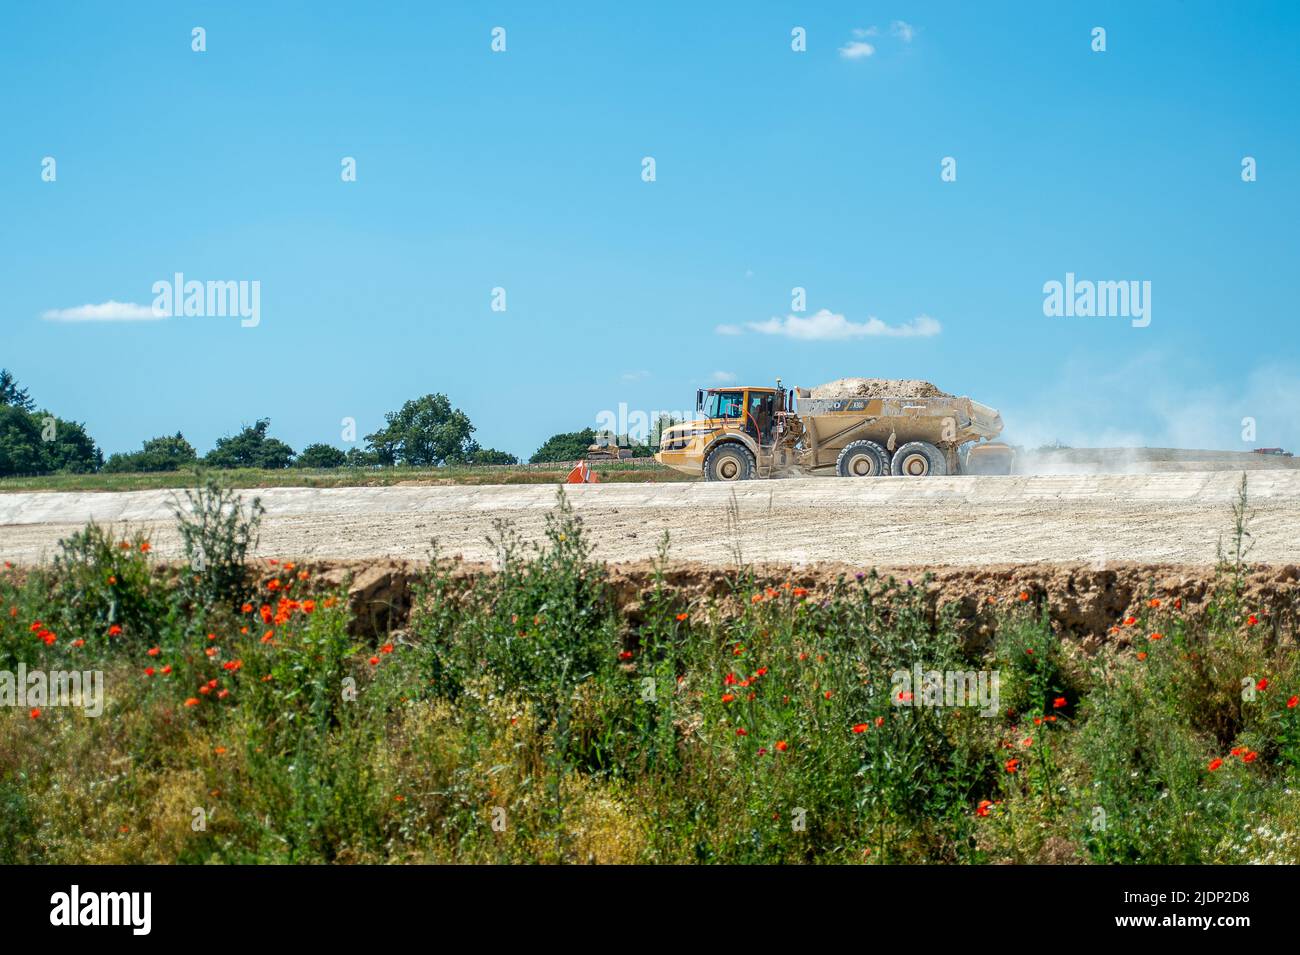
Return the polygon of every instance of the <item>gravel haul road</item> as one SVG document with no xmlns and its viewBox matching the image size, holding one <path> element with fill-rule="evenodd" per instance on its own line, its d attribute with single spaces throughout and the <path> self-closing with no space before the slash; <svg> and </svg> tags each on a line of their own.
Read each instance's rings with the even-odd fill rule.
<svg viewBox="0 0 1300 955">
<path fill-rule="evenodd" d="M 1229 539 L 1240 473 L 1210 471 L 1172 474 L 848 479 L 821 478 L 718 484 L 617 484 L 573 486 L 565 490 L 603 560 L 626 561 L 652 557 L 663 531 L 671 533 L 670 557 L 715 564 L 733 564 L 738 550 L 745 561 L 797 564 L 832 561 L 884 566 L 1120 561 L 1213 564 L 1219 539 Z M 547 484 L 473 487 L 279 488 L 242 492 L 246 500 L 259 495 L 266 509 L 258 555 L 285 558 L 424 558 L 436 537 L 440 554 L 489 561 L 496 555 L 489 538 L 497 521 L 508 521 L 525 540 L 541 540 L 557 491 Z M 0 494 L 0 557 L 15 563 L 47 562 L 57 551 L 57 542 L 89 521 L 148 530 L 158 557 L 180 557 L 171 509 L 178 496 L 170 490 L 121 493 L 36 492 Z M 1249 486 L 1255 563 L 1300 562 L 1300 470 L 1252 471 Z"/>
</svg>

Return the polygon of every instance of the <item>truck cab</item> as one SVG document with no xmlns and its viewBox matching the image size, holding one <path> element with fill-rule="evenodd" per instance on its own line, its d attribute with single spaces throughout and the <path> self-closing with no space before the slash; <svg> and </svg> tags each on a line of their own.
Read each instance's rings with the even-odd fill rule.
<svg viewBox="0 0 1300 955">
<path fill-rule="evenodd" d="M 786 390 L 778 387 L 754 387 L 742 386 L 696 390 L 696 419 L 665 429 L 656 458 L 660 463 L 693 476 L 703 475 L 713 480 L 740 480 L 758 476 L 758 468 L 768 462 L 771 450 L 778 437 L 786 400 Z"/>
</svg>

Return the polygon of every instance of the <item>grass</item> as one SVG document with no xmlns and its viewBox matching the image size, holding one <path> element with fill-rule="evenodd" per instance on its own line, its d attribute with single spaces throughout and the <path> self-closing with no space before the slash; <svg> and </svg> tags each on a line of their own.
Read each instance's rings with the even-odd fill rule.
<svg viewBox="0 0 1300 955">
<path fill-rule="evenodd" d="M 107 693 L 101 717 L 70 707 L 0 707 L 0 862 L 514 862 L 699 863 L 1300 862 L 1300 678 L 1294 634 L 1277 634 L 1239 601 L 1239 564 L 1226 564 L 1209 612 L 1190 616 L 1153 598 L 1142 617 L 1115 622 L 1126 641 L 1089 658 L 1060 640 L 1028 594 L 989 594 L 1002 610 L 993 636 L 970 643 L 924 600 L 925 583 L 846 576 L 823 590 L 759 585 L 743 566 L 718 596 L 688 598 L 671 584 L 666 541 L 654 584 L 632 604 L 618 604 L 576 518 L 561 495 L 543 546 L 525 547 L 505 524 L 496 533 L 500 572 L 468 580 L 437 559 L 422 584 L 410 622 L 390 634 L 356 635 L 344 592 L 321 591 L 293 564 L 260 563 L 246 580 L 247 598 L 186 585 L 154 567 L 145 539 L 116 540 L 93 528 L 72 539 L 55 567 L 0 574 L 0 669 L 102 670 Z M 914 669 L 997 678 L 997 695 L 968 706 L 902 678 Z"/>
<path fill-rule="evenodd" d="M 429 468 L 404 467 L 311 469 L 305 468 L 267 469 L 234 469 L 221 471 L 222 482 L 231 488 L 250 489 L 280 487 L 372 487 L 403 485 L 429 485 L 555 484 L 563 482 L 572 466 L 568 464 L 540 465 L 452 466 Z M 196 472 L 191 469 L 169 472 L 68 474 L 0 478 L 0 493 L 22 491 L 128 491 L 189 488 L 195 484 Z M 691 480 L 687 476 L 650 460 L 593 463 L 592 468 L 602 482 L 658 482 Z"/>
</svg>

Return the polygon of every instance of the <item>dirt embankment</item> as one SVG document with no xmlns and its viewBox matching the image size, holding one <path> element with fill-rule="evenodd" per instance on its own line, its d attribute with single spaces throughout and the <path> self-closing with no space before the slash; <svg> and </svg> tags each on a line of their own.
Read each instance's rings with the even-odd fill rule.
<svg viewBox="0 0 1300 955">
<path fill-rule="evenodd" d="M 572 485 L 563 492 L 605 563 L 624 563 L 653 557 L 664 534 L 669 533 L 671 559 L 728 566 L 740 550 L 746 562 L 808 565 L 836 561 L 871 566 L 1121 563 L 1214 565 L 1219 541 L 1229 535 L 1241 477 L 1231 470 L 1147 475 L 953 476 L 918 479 L 799 479 L 766 481 Z M 544 542 L 547 518 L 557 507 L 557 488 L 538 484 L 474 487 L 274 488 L 256 492 L 266 510 L 257 557 L 302 560 L 424 559 L 436 539 L 440 554 L 490 562 L 497 552 L 489 540 L 504 520 L 527 542 Z M 43 563 L 58 552 L 58 542 L 92 520 L 122 533 L 138 529 L 149 535 L 159 559 L 175 559 L 184 554 L 173 514 L 174 491 L 145 491 L 128 493 L 0 493 L 0 561 Z M 1300 470 L 1253 471 L 1249 479 L 1254 561 L 1280 565 L 1300 560 Z"/>
<path fill-rule="evenodd" d="M 878 570 L 879 581 L 865 580 L 868 586 L 884 590 L 924 586 L 924 601 L 933 613 L 954 612 L 960 629 L 977 642 L 990 637 L 999 614 L 1022 603 L 1046 612 L 1060 635 L 1079 641 L 1089 653 L 1108 643 L 1123 646 L 1140 635 L 1122 624 L 1125 618 L 1172 612 L 1195 616 L 1203 613 L 1216 587 L 1215 569 L 1194 565 L 1152 565 L 1122 564 L 1101 568 L 1052 564 L 1007 565 L 978 568 L 962 567 L 896 568 Z M 384 632 L 406 625 L 413 598 L 413 586 L 428 569 L 422 561 L 381 561 L 377 562 L 307 562 L 298 566 L 310 571 L 318 585 L 347 587 L 360 632 Z M 1242 593 L 1243 614 L 1256 614 L 1262 632 L 1293 636 L 1297 627 L 1296 609 L 1300 604 L 1300 566 L 1260 566 L 1246 573 Z M 713 600 L 724 604 L 735 598 L 732 569 L 692 563 L 673 563 L 666 569 L 666 581 L 688 602 L 702 607 Z M 812 601 L 825 597 L 840 579 L 855 587 L 861 568 L 845 565 L 798 567 L 771 565 L 757 569 L 758 586 L 807 588 Z M 609 581 L 618 609 L 633 626 L 640 621 L 644 601 L 655 584 L 650 561 L 608 565 Z M 468 587 L 493 571 L 488 565 L 454 561 L 452 573 Z M 1153 599 L 1160 601 L 1158 611 L 1148 604 Z"/>
</svg>

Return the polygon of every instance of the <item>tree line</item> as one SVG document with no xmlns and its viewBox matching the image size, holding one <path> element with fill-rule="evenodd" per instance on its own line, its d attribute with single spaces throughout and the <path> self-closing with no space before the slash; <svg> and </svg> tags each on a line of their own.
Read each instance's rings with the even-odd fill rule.
<svg viewBox="0 0 1300 955">
<path fill-rule="evenodd" d="M 364 437 L 365 445 L 345 451 L 327 443 L 312 443 L 297 452 L 285 442 L 270 435 L 270 419 L 263 418 L 233 434 L 223 437 L 202 457 L 180 431 L 145 440 L 140 450 L 104 456 L 81 423 L 64 420 L 41 408 L 8 370 L 0 369 L 0 476 L 103 472 L 110 473 L 174 471 L 197 465 L 221 469 L 240 468 L 264 469 L 408 466 L 435 467 L 450 465 L 507 465 L 520 463 L 514 454 L 481 446 L 473 437 L 476 429 L 467 415 L 442 394 L 429 394 L 405 402 L 399 410 L 386 414 L 383 427 Z M 551 436 L 530 458 L 530 463 L 571 461 L 584 457 L 589 446 L 612 439 L 589 428 Z M 613 440 L 639 454 L 651 452 L 649 445 L 621 435 Z"/>
</svg>

